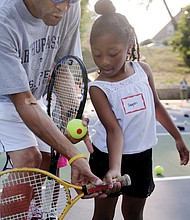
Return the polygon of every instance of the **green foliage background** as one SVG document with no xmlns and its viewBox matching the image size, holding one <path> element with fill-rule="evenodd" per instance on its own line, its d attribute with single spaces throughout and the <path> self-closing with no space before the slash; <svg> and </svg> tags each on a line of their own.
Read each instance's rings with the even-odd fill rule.
<svg viewBox="0 0 190 220">
<path fill-rule="evenodd" d="M 186 65 L 190 67 L 190 5 L 185 8 L 185 11 L 183 15 L 178 23 L 177 31 L 176 32 L 171 44 L 173 47 L 175 51 L 179 52 L 180 55 L 183 59 Z"/>
<path fill-rule="evenodd" d="M 144 56 L 144 61 L 148 63 L 150 66 L 152 70 L 154 76 L 156 87 L 158 88 L 165 84 L 171 85 L 172 84 L 179 84 L 179 83 L 185 75 L 185 77 L 190 85 L 190 71 L 189 67 L 185 64 L 182 58 L 178 52 L 174 52 L 172 47 L 170 46 L 156 47 L 151 47 L 143 46 L 140 48 L 142 59 Z"/>
</svg>

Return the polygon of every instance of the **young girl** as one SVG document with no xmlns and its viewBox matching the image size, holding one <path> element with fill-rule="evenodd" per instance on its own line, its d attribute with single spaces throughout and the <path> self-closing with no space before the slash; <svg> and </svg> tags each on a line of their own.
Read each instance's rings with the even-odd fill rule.
<svg viewBox="0 0 190 220">
<path fill-rule="evenodd" d="M 139 61 L 139 49 L 135 31 L 124 16 L 115 12 L 115 8 L 110 0 L 99 0 L 94 7 L 97 14 L 101 14 L 93 24 L 90 37 L 90 42 L 93 58 L 99 69 L 99 75 L 95 81 L 90 83 L 90 95 L 99 119 L 95 125 L 95 133 L 92 137 L 95 152 L 90 155 L 90 163 L 92 171 L 96 175 L 109 181 L 126 173 L 131 177 L 131 186 L 124 187 L 121 192 L 122 196 L 122 212 L 124 219 L 131 220 L 143 220 L 143 211 L 146 199 L 153 191 L 155 187 L 152 174 L 152 147 L 156 145 L 157 141 L 156 132 L 156 119 L 163 125 L 175 140 L 177 149 L 179 153 L 181 165 L 186 165 L 189 160 L 189 152 L 183 140 L 179 131 L 172 121 L 166 110 L 159 100 L 156 92 L 152 73 L 148 64 Z M 95 199 L 95 207 L 93 220 L 97 220 L 104 219 L 108 220 L 113 219 L 116 205 L 119 194 L 111 194 L 107 199 Z"/>
</svg>

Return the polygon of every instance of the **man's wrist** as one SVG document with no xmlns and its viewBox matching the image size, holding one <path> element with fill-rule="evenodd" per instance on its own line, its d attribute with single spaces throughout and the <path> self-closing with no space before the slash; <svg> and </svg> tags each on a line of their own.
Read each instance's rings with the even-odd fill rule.
<svg viewBox="0 0 190 220">
<path fill-rule="evenodd" d="M 84 158 L 87 159 L 87 156 L 83 154 L 78 154 L 69 159 L 69 163 L 70 165 L 76 160 L 80 158 Z"/>
</svg>

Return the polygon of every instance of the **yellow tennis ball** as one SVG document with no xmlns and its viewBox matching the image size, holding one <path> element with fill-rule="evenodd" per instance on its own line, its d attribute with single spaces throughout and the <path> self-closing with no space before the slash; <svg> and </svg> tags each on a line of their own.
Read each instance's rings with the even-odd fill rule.
<svg viewBox="0 0 190 220">
<path fill-rule="evenodd" d="M 154 169 L 156 174 L 157 175 L 163 175 L 164 171 L 164 168 L 162 166 L 158 165 L 157 166 L 156 165 Z"/>
<path fill-rule="evenodd" d="M 87 126 L 85 126 L 82 124 L 82 120 L 78 119 L 72 119 L 72 120 L 68 122 L 67 126 L 67 130 L 72 137 L 76 139 L 80 139 L 84 137 L 87 132 Z"/>
</svg>

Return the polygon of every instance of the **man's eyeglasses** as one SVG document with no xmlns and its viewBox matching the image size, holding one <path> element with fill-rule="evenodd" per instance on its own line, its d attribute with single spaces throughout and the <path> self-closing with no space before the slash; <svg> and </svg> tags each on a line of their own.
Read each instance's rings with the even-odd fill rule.
<svg viewBox="0 0 190 220">
<path fill-rule="evenodd" d="M 53 2 L 58 3 L 62 3 L 66 1 L 68 1 L 69 4 L 75 3 L 79 1 L 80 0 L 52 0 Z"/>
</svg>

